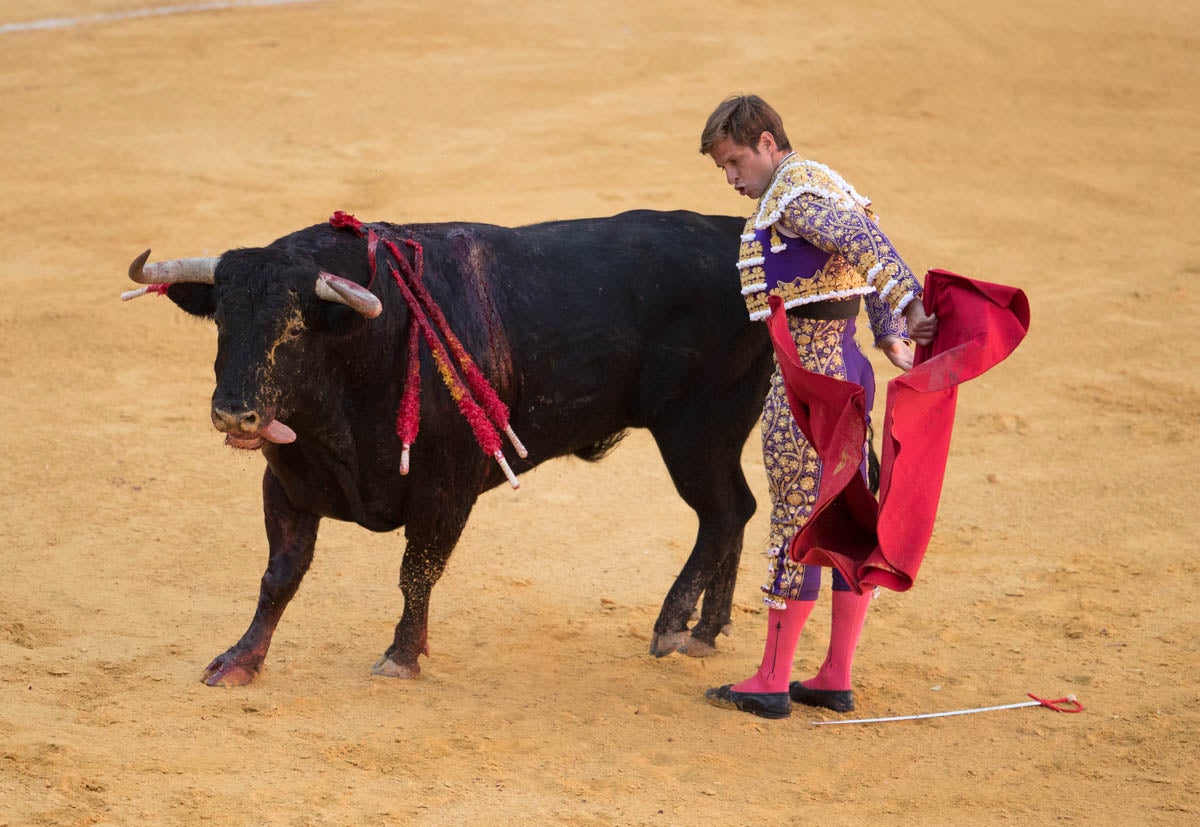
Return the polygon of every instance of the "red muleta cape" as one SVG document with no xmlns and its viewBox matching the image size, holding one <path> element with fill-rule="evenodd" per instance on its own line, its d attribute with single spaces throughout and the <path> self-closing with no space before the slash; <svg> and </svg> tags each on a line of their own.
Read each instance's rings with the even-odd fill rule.
<svg viewBox="0 0 1200 827">
<path fill-rule="evenodd" d="M 931 345 L 916 348 L 913 369 L 888 382 L 882 440 L 879 501 L 870 493 L 859 471 L 866 434 L 863 389 L 854 383 L 810 372 L 801 366 L 779 299 L 770 298 L 772 313 L 767 322 L 794 418 L 824 463 L 818 496 L 811 518 L 792 540 L 789 554 L 798 562 L 837 568 L 858 594 L 875 585 L 902 592 L 912 587 L 931 536 L 944 477 L 959 384 L 980 375 L 1012 353 L 1028 331 L 1029 309 L 1025 293 L 1013 287 L 972 280 L 941 269 L 927 272 L 923 300 L 926 311 L 938 317 L 938 331 Z"/>
</svg>

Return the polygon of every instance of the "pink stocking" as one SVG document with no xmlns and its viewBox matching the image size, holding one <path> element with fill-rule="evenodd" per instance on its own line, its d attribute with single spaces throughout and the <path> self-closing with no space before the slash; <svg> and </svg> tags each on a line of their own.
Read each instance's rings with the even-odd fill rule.
<svg viewBox="0 0 1200 827">
<path fill-rule="evenodd" d="M 832 592 L 832 614 L 830 642 L 827 656 L 815 677 L 801 683 L 808 689 L 827 690 L 849 690 L 851 686 L 851 672 L 855 653 L 871 597 L 870 593 L 859 595 L 851 591 L 833 591 Z"/>
<path fill-rule="evenodd" d="M 787 692 L 790 679 L 793 660 L 799 637 L 816 601 L 789 600 L 785 610 L 770 609 L 767 637 L 761 665 L 755 675 L 731 687 L 735 692 L 772 693 Z"/>
</svg>

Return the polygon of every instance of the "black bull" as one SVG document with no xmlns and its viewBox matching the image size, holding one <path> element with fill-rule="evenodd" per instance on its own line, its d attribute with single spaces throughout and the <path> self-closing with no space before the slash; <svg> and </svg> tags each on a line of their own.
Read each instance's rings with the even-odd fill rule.
<svg viewBox="0 0 1200 827">
<path fill-rule="evenodd" d="M 562 221 L 515 228 L 477 224 L 367 225 L 392 240 L 413 239 L 425 249 L 425 283 L 455 332 L 511 410 L 511 423 L 529 451 L 527 460 L 508 453 L 516 473 L 558 456 L 599 459 L 632 427 L 651 431 L 677 491 L 700 519 L 694 548 L 668 593 L 654 626 L 651 653 L 707 655 L 730 617 L 744 528 L 756 505 L 739 465 L 742 449 L 760 413 L 773 362 L 765 325 L 748 322 L 735 269 L 742 219 L 637 210 L 608 218 Z M 380 244 L 378 277 L 371 281 L 365 240 L 351 230 L 322 224 L 295 232 L 263 248 L 230 250 L 219 258 L 206 283 L 171 283 L 166 294 L 186 312 L 214 319 L 218 328 L 212 419 L 234 447 L 261 448 L 266 460 L 262 494 L 270 555 L 253 620 L 240 640 L 206 667 L 207 684 L 244 685 L 259 673 L 278 622 L 313 559 L 319 521 L 326 516 L 384 533 L 404 526 L 407 543 L 399 575 L 405 605 L 391 644 L 374 668 L 375 674 L 416 678 L 427 647 L 427 614 L 432 586 L 439 578 L 480 493 L 506 481 L 496 463 L 482 453 L 444 386 L 427 348 L 422 346 L 421 432 L 412 449 L 410 473 L 402 476 L 395 415 L 404 384 L 409 309 L 387 269 L 390 256 Z M 374 313 L 313 289 L 322 271 L 371 288 Z M 700 618 L 687 628 L 702 592 Z M 130 268 L 140 276 L 144 256 Z"/>
</svg>

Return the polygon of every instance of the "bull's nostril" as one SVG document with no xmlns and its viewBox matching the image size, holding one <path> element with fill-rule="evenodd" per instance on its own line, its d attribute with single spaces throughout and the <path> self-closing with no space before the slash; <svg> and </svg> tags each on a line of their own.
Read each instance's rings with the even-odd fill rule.
<svg viewBox="0 0 1200 827">
<path fill-rule="evenodd" d="M 256 432 L 262 425 L 264 418 L 261 414 L 254 410 L 239 412 L 214 405 L 211 410 L 211 415 L 214 426 L 219 430 L 226 433 L 235 432 Z"/>
<path fill-rule="evenodd" d="M 227 431 L 236 426 L 237 420 L 235 415 L 218 407 L 214 406 L 211 410 L 211 419 L 214 425 L 218 430 Z"/>
</svg>

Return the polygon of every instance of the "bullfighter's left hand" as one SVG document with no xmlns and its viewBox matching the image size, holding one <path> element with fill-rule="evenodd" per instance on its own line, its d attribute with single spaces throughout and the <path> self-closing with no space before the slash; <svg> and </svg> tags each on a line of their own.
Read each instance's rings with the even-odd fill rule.
<svg viewBox="0 0 1200 827">
<path fill-rule="evenodd" d="M 914 360 L 913 350 L 906 341 L 897 336 L 886 336 L 877 343 L 878 348 L 883 352 L 890 362 L 902 371 L 912 370 Z"/>
</svg>

